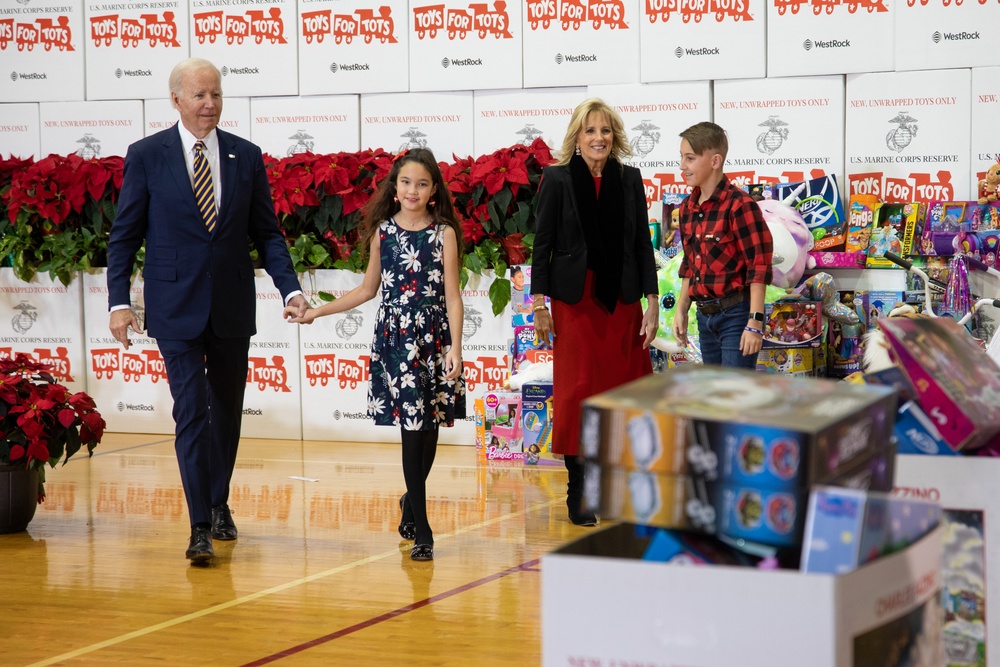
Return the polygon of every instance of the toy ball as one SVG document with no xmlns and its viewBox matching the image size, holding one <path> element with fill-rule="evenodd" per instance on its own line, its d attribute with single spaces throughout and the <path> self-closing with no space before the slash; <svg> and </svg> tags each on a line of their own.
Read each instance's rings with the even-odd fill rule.
<svg viewBox="0 0 1000 667">
<path fill-rule="evenodd" d="M 801 279 L 805 269 L 815 267 L 815 260 L 808 254 L 814 245 L 815 239 L 798 211 L 784 201 L 770 200 L 757 201 L 772 237 L 773 245 L 772 274 L 772 285 L 785 288 L 794 288 Z"/>
</svg>

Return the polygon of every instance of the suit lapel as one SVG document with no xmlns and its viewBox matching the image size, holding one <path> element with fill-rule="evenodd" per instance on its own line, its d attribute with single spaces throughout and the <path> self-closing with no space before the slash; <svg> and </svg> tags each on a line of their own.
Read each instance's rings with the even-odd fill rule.
<svg viewBox="0 0 1000 667">
<path fill-rule="evenodd" d="M 182 200 L 188 202 L 192 214 L 201 221 L 201 214 L 196 203 L 192 186 L 185 159 L 183 147 L 176 124 L 171 131 L 166 132 L 163 144 L 165 164 L 174 180 L 178 192 Z"/>
<path fill-rule="evenodd" d="M 220 180 L 222 191 L 222 203 L 219 213 L 219 222 L 224 224 L 228 212 L 232 208 L 228 205 L 233 202 L 238 173 L 240 158 L 236 148 L 236 142 L 233 136 L 225 132 L 216 129 L 219 145 L 219 156 Z"/>
</svg>

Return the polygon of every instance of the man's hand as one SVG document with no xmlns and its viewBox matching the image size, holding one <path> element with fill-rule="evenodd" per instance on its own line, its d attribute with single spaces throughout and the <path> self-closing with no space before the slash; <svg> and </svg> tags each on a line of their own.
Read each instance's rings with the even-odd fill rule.
<svg viewBox="0 0 1000 667">
<path fill-rule="evenodd" d="M 302 294 L 298 294 L 290 298 L 283 312 L 283 316 L 286 320 L 290 318 L 295 318 L 295 321 L 304 316 L 308 308 L 308 303 Z"/>
<path fill-rule="evenodd" d="M 126 351 L 130 346 L 130 342 L 128 334 L 129 327 L 138 334 L 143 332 L 135 315 L 131 308 L 123 308 L 110 312 L 110 323 L 109 327 L 115 339 L 122 343 Z"/>
</svg>

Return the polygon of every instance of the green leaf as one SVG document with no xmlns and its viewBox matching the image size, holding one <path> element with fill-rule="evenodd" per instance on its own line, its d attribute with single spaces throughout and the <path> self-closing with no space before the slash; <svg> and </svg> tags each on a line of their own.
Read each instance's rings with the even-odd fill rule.
<svg viewBox="0 0 1000 667">
<path fill-rule="evenodd" d="M 489 291 L 489 296 L 492 306 L 494 316 L 499 316 L 507 306 L 510 300 L 510 292 L 511 284 L 509 280 L 505 278 L 497 278 L 491 285 Z"/>
<path fill-rule="evenodd" d="M 331 302 L 336 300 L 336 297 L 332 293 L 323 291 L 318 291 L 317 295 L 322 301 L 327 302 Z"/>
</svg>

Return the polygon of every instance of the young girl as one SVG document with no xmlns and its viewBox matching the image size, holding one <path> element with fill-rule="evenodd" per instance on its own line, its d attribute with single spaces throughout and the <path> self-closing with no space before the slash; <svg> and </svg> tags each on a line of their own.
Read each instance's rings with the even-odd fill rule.
<svg viewBox="0 0 1000 667">
<path fill-rule="evenodd" d="M 412 560 L 433 559 L 433 535 L 427 519 L 425 482 L 435 458 L 439 424 L 453 426 L 455 419 L 465 419 L 465 387 L 462 375 L 461 336 L 464 312 L 459 283 L 461 228 L 435 158 L 429 149 L 415 149 L 400 155 L 366 207 L 362 227 L 361 247 L 370 250 L 370 259 L 362 284 L 338 299 L 295 317 L 293 308 L 284 310 L 289 321 L 307 324 L 321 316 L 347 311 L 375 297 L 381 287 L 382 298 L 378 313 L 370 361 L 369 413 L 378 425 L 400 426 L 402 441 L 402 465 L 407 491 L 399 500 L 403 515 L 398 530 L 403 539 L 415 539 L 410 554 Z"/>
</svg>

